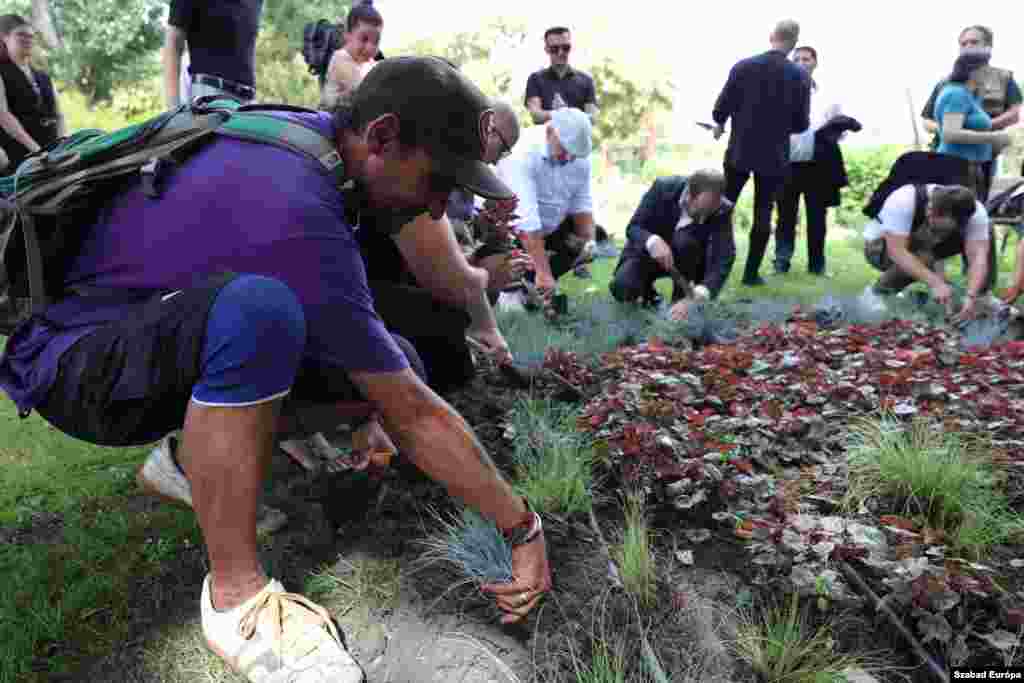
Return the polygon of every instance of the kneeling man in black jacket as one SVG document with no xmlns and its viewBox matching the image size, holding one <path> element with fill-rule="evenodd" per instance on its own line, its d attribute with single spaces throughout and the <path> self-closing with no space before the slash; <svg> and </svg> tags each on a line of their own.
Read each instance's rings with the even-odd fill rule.
<svg viewBox="0 0 1024 683">
<path fill-rule="evenodd" d="M 619 301 L 628 302 L 643 299 L 645 303 L 654 303 L 656 296 L 653 285 L 657 278 L 670 276 L 673 269 L 695 285 L 692 298 L 688 298 L 678 283 L 673 285 L 671 318 L 684 319 L 693 300 L 716 298 L 725 284 L 735 260 L 735 247 L 732 222 L 733 204 L 722 196 L 725 188 L 725 178 L 721 172 L 713 169 L 699 170 L 689 176 L 670 176 L 657 179 L 645 195 L 627 227 L 627 240 L 610 286 L 612 295 Z"/>
</svg>

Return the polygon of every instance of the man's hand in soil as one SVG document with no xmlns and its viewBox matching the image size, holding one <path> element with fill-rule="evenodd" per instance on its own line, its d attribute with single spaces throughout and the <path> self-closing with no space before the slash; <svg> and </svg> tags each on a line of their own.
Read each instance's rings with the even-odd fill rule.
<svg viewBox="0 0 1024 683">
<path fill-rule="evenodd" d="M 688 316 L 690 307 L 694 302 L 687 299 L 681 299 L 670 307 L 669 316 L 671 320 L 678 321 L 684 321 Z"/>
<path fill-rule="evenodd" d="M 1021 288 L 1018 286 L 1014 286 L 1005 292 L 1001 297 L 1004 303 L 1008 305 L 1012 305 L 1020 296 L 1022 292 Z"/>
<path fill-rule="evenodd" d="M 499 366 L 512 362 L 513 358 L 509 346 L 500 331 L 496 329 L 478 331 L 472 330 L 467 331 L 467 337 L 477 344 L 479 349 L 494 359 Z"/>
<path fill-rule="evenodd" d="M 500 610 L 505 613 L 501 620 L 503 624 L 511 624 L 521 621 L 538 603 L 551 586 L 551 577 L 544 536 L 543 531 L 534 540 L 512 548 L 513 581 L 505 584 L 490 584 L 482 586 L 481 590 L 494 596 Z"/>
<path fill-rule="evenodd" d="M 661 268 L 667 272 L 671 272 L 675 268 L 674 260 L 671 248 L 660 236 L 655 235 L 651 237 L 648 251 L 651 257 L 658 263 Z"/>
<path fill-rule="evenodd" d="M 948 314 L 952 315 L 953 311 L 953 289 L 947 282 L 931 286 L 932 295 L 937 302 L 946 307 Z"/>
<path fill-rule="evenodd" d="M 965 297 L 960 312 L 953 317 L 953 323 L 961 323 L 975 318 L 978 312 L 977 308 L 977 297 L 969 295 Z"/>
</svg>

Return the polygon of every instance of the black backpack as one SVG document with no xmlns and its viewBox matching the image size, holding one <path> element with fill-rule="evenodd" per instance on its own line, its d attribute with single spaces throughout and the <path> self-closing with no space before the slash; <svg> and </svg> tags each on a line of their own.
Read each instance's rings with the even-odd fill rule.
<svg viewBox="0 0 1024 683">
<path fill-rule="evenodd" d="M 342 40 L 341 31 L 338 25 L 325 19 L 309 23 L 304 28 L 302 53 L 311 74 L 317 76 L 322 80 L 326 74 L 330 59 L 334 52 L 342 46 Z"/>
<path fill-rule="evenodd" d="M 876 218 L 889 195 L 898 188 L 907 185 L 923 185 L 927 184 L 948 185 L 962 185 L 969 186 L 969 166 L 966 160 L 949 155 L 923 151 L 913 151 L 902 154 L 893 164 L 888 175 L 875 190 L 862 211 L 864 215 L 870 218 Z"/>
</svg>

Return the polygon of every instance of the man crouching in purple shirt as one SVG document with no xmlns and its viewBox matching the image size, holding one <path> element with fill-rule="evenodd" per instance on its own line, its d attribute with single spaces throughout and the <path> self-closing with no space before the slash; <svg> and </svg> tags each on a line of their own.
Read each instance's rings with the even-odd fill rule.
<svg viewBox="0 0 1024 683">
<path fill-rule="evenodd" d="M 65 281 L 67 289 L 90 294 L 62 299 L 21 326 L 9 340 L 0 367 L 0 384 L 25 415 L 34 410 L 67 434 L 100 445 L 146 444 L 182 427 L 180 444 L 161 466 L 142 471 L 146 486 L 194 507 L 209 551 L 210 571 L 202 588 L 202 626 L 207 643 L 233 668 L 253 682 L 284 680 L 302 670 L 302 681 L 361 681 L 364 677 L 325 610 L 264 575 L 257 553 L 256 513 L 265 467 L 279 439 L 335 427 L 338 423 L 375 413 L 409 459 L 463 502 L 496 522 L 513 544 L 514 582 L 488 587 L 508 623 L 523 619 L 551 586 L 541 522 L 503 480 L 463 419 L 417 376 L 415 351 L 387 331 L 374 309 L 358 247 L 345 216 L 345 196 L 334 178 L 302 153 L 271 145 L 218 136 L 168 176 L 160 199 L 149 198 L 136 182 L 104 205 Z M 348 176 L 370 206 L 412 216 L 426 211 L 439 220 L 455 186 L 495 200 L 513 196 L 483 161 L 489 106 L 481 91 L 441 59 L 409 57 L 385 60 L 369 73 L 347 106 L 334 113 L 280 113 L 335 139 Z"/>
</svg>

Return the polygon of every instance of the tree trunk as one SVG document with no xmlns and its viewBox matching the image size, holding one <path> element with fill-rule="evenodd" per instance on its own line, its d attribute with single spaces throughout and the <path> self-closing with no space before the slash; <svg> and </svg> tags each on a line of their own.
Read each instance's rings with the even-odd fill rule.
<svg viewBox="0 0 1024 683">
<path fill-rule="evenodd" d="M 63 47 L 60 35 L 57 31 L 50 9 L 49 0 L 32 0 L 32 21 L 39 31 L 44 43 L 49 50 L 59 50 Z"/>
</svg>

